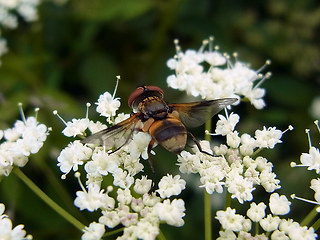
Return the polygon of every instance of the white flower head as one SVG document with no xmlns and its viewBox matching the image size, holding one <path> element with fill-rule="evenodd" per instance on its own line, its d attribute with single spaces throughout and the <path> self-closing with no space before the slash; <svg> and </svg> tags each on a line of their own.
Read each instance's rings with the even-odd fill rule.
<svg viewBox="0 0 320 240">
<path fill-rule="evenodd" d="M 158 192 L 161 198 L 168 198 L 173 195 L 179 195 L 183 189 L 185 189 L 186 182 L 182 179 L 180 179 L 180 175 L 177 175 L 173 177 L 169 174 L 167 174 L 167 176 L 162 177 L 158 184 L 159 188 L 159 189 L 155 191 Z"/>
<path fill-rule="evenodd" d="M 117 168 L 112 174 L 114 179 L 113 184 L 116 186 L 118 186 L 124 189 L 127 188 L 129 188 L 134 182 L 134 178 L 128 172 L 121 169 L 122 168 Z"/>
<path fill-rule="evenodd" d="M 269 206 L 272 213 L 276 215 L 284 215 L 288 213 L 289 213 L 290 209 L 291 202 L 283 195 L 279 196 L 279 194 L 278 193 L 274 193 L 270 195 Z"/>
<path fill-rule="evenodd" d="M 113 116 L 115 116 L 116 112 L 120 106 L 121 102 L 120 104 L 119 98 L 114 98 L 109 92 L 105 92 L 105 93 L 99 96 L 98 102 L 96 102 L 97 107 L 96 110 L 102 116 L 108 117 Z"/>
<path fill-rule="evenodd" d="M 26 236 L 26 231 L 22 228 L 24 228 L 24 225 L 21 224 L 16 226 L 13 228 L 11 219 L 6 215 L 4 213 L 5 208 L 4 204 L 0 203 L 0 239 L 8 239 L 17 240 L 28 239 L 32 239 L 32 236 L 30 235 Z"/>
<path fill-rule="evenodd" d="M 76 194 L 77 196 L 74 202 L 75 206 L 79 207 L 81 211 L 82 210 L 86 209 L 91 212 L 103 207 L 109 209 L 113 209 L 115 204 L 115 200 L 107 195 L 107 194 L 103 192 L 105 191 L 100 189 L 100 187 L 96 184 L 90 184 L 88 187 L 88 192 L 84 191 L 78 191 Z"/>
<path fill-rule="evenodd" d="M 263 130 L 256 130 L 255 135 L 257 146 L 261 148 L 269 148 L 273 149 L 276 144 L 283 142 L 279 139 L 283 136 L 282 135 L 283 132 L 277 129 L 275 128 L 277 127 L 270 127 L 267 129 L 264 125 Z"/>
<path fill-rule="evenodd" d="M 105 229 L 104 225 L 100 223 L 92 222 L 90 225 L 83 230 L 84 234 L 82 235 L 81 240 L 97 240 L 101 239 L 104 233 L 105 233 Z"/>
<path fill-rule="evenodd" d="M 229 191 L 232 195 L 230 196 L 233 198 L 237 198 L 240 203 L 242 203 L 245 201 L 250 201 L 253 199 L 252 192 L 255 188 L 253 187 L 253 183 L 245 178 L 234 171 L 231 171 L 228 175 L 226 181 L 226 185 L 228 189 L 228 193 Z"/>
<path fill-rule="evenodd" d="M 135 192 L 142 195 L 146 193 L 148 193 L 151 188 L 152 184 L 152 180 L 148 179 L 147 178 L 146 176 L 142 176 L 141 179 L 137 179 L 135 180 L 134 189 Z"/>
<path fill-rule="evenodd" d="M 179 171 L 182 173 L 194 173 L 198 172 L 201 164 L 200 163 L 200 159 L 199 155 L 195 154 L 191 154 L 190 152 L 186 151 L 183 150 L 178 156 L 178 161 L 177 165 L 179 166 Z"/>
<path fill-rule="evenodd" d="M 183 200 L 181 199 L 174 199 L 171 203 L 169 199 L 165 199 L 161 204 L 160 202 L 156 204 L 154 208 L 160 220 L 165 222 L 170 225 L 179 227 L 183 225 L 184 225 L 184 220 L 182 219 L 185 215 L 184 210 L 185 212 L 185 205 Z"/>
<path fill-rule="evenodd" d="M 241 231 L 243 228 L 243 223 L 245 219 L 242 215 L 238 214 L 236 214 L 236 210 L 229 207 L 224 211 L 222 210 L 219 211 L 218 210 L 215 218 L 219 221 L 222 226 L 223 229 L 226 230 L 230 230 L 236 232 Z"/>
<path fill-rule="evenodd" d="M 254 222 L 258 222 L 265 217 L 265 213 L 266 205 L 262 202 L 257 205 L 256 203 L 251 203 L 250 207 L 247 212 L 247 216 Z"/>
<path fill-rule="evenodd" d="M 238 114 L 231 113 L 227 118 L 220 114 L 218 115 L 219 119 L 216 125 L 215 133 L 224 136 L 232 132 L 239 121 L 240 118 Z"/>
<path fill-rule="evenodd" d="M 65 136 L 70 137 L 74 137 L 78 135 L 83 135 L 83 134 L 88 127 L 90 122 L 89 119 L 85 118 L 81 119 L 72 119 L 72 120 L 67 122 L 66 124 L 67 124 L 65 128 L 62 132 Z"/>
<path fill-rule="evenodd" d="M 82 144 L 81 144 L 79 140 L 76 140 L 68 145 L 67 147 L 60 152 L 60 154 L 57 159 L 58 160 L 58 164 L 56 164 L 60 167 L 60 171 L 66 174 L 70 172 L 72 168 L 74 170 L 72 171 L 77 171 L 79 165 L 83 165 L 84 161 L 89 159 L 91 157 L 92 153 L 92 149 Z"/>
<path fill-rule="evenodd" d="M 277 216 L 273 217 L 270 213 L 266 218 L 264 218 L 259 221 L 260 225 L 264 230 L 265 231 L 269 232 L 274 231 L 277 229 L 278 229 L 279 223 L 280 225 L 281 219 Z"/>
<path fill-rule="evenodd" d="M 313 179 L 311 180 L 311 184 L 310 188 L 315 191 L 314 197 L 317 202 L 320 203 L 320 180 L 319 178 L 317 179 Z"/>
<path fill-rule="evenodd" d="M 303 165 L 308 166 L 308 170 L 315 170 L 318 175 L 320 172 L 320 153 L 318 148 L 312 146 L 309 150 L 309 153 L 302 153 L 300 160 Z"/>
</svg>

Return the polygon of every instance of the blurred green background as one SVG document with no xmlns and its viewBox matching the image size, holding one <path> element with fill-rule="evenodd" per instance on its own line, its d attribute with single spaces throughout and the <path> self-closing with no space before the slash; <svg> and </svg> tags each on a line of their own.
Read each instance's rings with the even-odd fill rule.
<svg viewBox="0 0 320 240">
<path fill-rule="evenodd" d="M 240 60 L 250 63 L 254 69 L 260 68 L 268 58 L 273 63 L 266 69 L 274 74 L 262 85 L 266 90 L 266 108 L 259 112 L 246 102 L 234 110 L 240 114 L 241 120 L 237 128 L 239 132 L 254 135 L 254 131 L 265 126 L 275 126 L 284 131 L 290 123 L 296 129 L 283 135 L 284 143 L 276 146 L 274 150 L 266 150 L 262 152 L 274 165 L 282 186 L 279 192 L 288 196 L 293 193 L 313 200 L 313 191 L 309 189 L 310 180 L 317 176 L 303 168 L 289 168 L 290 161 L 299 161 L 300 153 L 308 151 L 308 143 L 304 129 L 310 127 L 314 145 L 319 144 L 319 136 L 313 123 L 314 117 L 310 113 L 310 107 L 314 98 L 320 95 L 320 40 L 319 36 L 320 22 L 320 8 L 318 0 L 268 0 L 264 1 L 200 0 L 117 0 L 70 0 L 63 4 L 57 4 L 51 1 L 44 1 L 39 7 L 39 20 L 30 24 L 20 19 L 19 26 L 16 30 L 2 30 L 2 36 L 7 39 L 9 52 L 3 56 L 0 71 L 0 129 L 11 127 L 15 120 L 20 119 L 17 103 L 23 102 L 26 114 L 31 115 L 35 107 L 40 107 L 39 121 L 54 128 L 40 152 L 33 156 L 23 171 L 57 202 L 86 224 L 98 218 L 99 214 L 88 214 L 77 210 L 72 203 L 79 186 L 72 174 L 65 180 L 60 180 L 60 173 L 56 165 L 56 158 L 60 150 L 67 145 L 69 140 L 61 134 L 64 126 L 51 112 L 56 109 L 65 120 L 84 117 L 86 109 L 85 102 L 94 103 L 104 91 L 113 92 L 116 75 L 122 76 L 116 96 L 122 99 L 121 111 L 129 113 L 130 109 L 126 105 L 127 97 L 136 86 L 141 84 L 156 85 L 164 89 L 167 102 L 193 101 L 182 93 L 167 87 L 166 78 L 171 72 L 166 66 L 166 61 L 175 54 L 174 39 L 178 38 L 183 49 L 199 49 L 203 39 L 213 35 L 222 52 L 238 52 Z M 5 203 L 14 220 L 14 225 L 25 223 L 25 229 L 37 239 L 79 239 L 81 233 L 50 209 L 13 175 L 0 181 L 0 201 Z M 185 227 L 179 228 L 164 226 L 162 229 L 167 239 L 203 239 L 203 200 L 202 191 L 198 189 L 199 179 L 194 176 L 185 176 L 188 188 L 182 195 L 186 203 Z M 157 147 L 156 164 L 159 174 L 177 174 L 176 156 Z M 292 212 L 288 216 L 299 220 L 314 206 L 293 200 Z M 268 201 L 269 196 L 259 187 L 253 194 L 257 201 Z M 214 210 L 223 208 L 223 195 L 212 195 Z M 90 110 L 89 118 L 104 121 L 95 111 L 94 105 Z M 199 139 L 203 139 L 203 128 L 192 131 Z M 247 209 L 249 202 L 241 206 L 233 200 L 233 207 Z M 217 221 L 214 220 L 214 237 L 218 235 Z"/>
</svg>

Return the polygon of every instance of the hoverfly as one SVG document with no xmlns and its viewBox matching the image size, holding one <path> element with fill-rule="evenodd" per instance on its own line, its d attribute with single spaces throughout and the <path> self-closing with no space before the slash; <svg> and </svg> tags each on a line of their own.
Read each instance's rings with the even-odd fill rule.
<svg viewBox="0 0 320 240">
<path fill-rule="evenodd" d="M 187 103 L 167 104 L 164 100 L 164 94 L 163 90 L 156 86 L 147 85 L 139 87 L 131 93 L 128 99 L 128 105 L 134 110 L 129 118 L 113 126 L 93 134 L 82 140 L 82 143 L 90 143 L 104 146 L 108 149 L 113 148 L 115 152 L 130 141 L 132 134 L 136 131 L 140 131 L 147 132 L 151 135 L 152 139 L 149 144 L 148 149 L 149 163 L 154 173 L 154 167 L 150 155 L 151 150 L 155 143 L 157 143 L 169 151 L 178 154 L 185 148 L 188 134 L 192 138 L 201 152 L 212 155 L 202 150 L 200 145 L 196 139 L 187 129 L 200 126 L 214 115 L 227 106 L 237 101 L 237 98 L 226 98 L 214 100 Z"/>
</svg>

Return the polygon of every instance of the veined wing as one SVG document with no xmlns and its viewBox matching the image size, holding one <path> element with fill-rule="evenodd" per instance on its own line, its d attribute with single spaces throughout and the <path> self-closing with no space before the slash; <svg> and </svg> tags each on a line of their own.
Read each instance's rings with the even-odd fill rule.
<svg viewBox="0 0 320 240">
<path fill-rule="evenodd" d="M 83 144 L 87 143 L 99 145 L 104 146 L 108 149 L 112 149 L 113 148 L 118 149 L 125 145 L 130 140 L 133 133 L 140 118 L 139 117 L 141 113 L 136 113 L 127 119 L 113 126 L 100 131 L 89 136 L 81 141 Z"/>
<path fill-rule="evenodd" d="M 232 104 L 238 100 L 237 98 L 225 98 L 223 99 L 219 99 L 206 101 L 186 103 L 176 104 L 168 104 L 170 112 L 175 111 L 179 112 L 179 117 L 181 121 L 186 127 L 191 128 L 200 126 L 224 108 L 231 104 Z"/>
</svg>

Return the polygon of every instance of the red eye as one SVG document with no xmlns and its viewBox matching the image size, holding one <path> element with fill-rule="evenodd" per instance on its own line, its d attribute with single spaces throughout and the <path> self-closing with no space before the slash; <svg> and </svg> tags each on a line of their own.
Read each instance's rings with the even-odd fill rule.
<svg viewBox="0 0 320 240">
<path fill-rule="evenodd" d="M 128 104 L 131 108 L 136 99 L 142 94 L 148 91 L 151 91 L 156 92 L 162 96 L 164 95 L 164 93 L 162 89 L 156 86 L 148 85 L 147 86 L 143 86 L 139 87 L 133 91 L 130 95 L 128 99 Z"/>
</svg>

